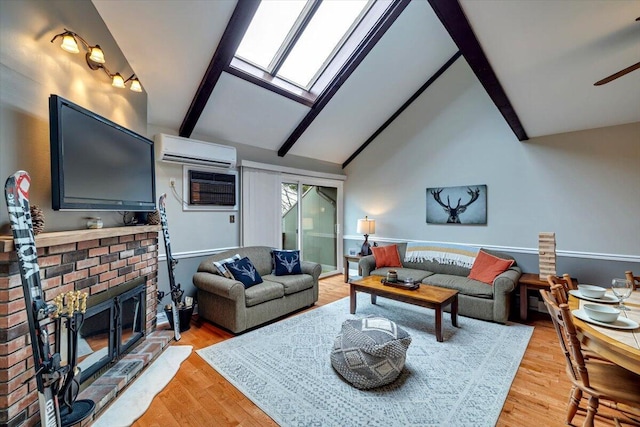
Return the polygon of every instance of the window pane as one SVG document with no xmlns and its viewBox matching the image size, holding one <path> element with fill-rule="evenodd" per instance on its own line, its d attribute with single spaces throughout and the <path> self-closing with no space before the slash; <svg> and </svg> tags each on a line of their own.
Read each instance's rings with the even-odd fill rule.
<svg viewBox="0 0 640 427">
<path fill-rule="evenodd" d="M 270 0 L 261 2 L 247 31 L 239 47 L 235 55 L 263 68 L 266 70 L 307 2 L 306 0 Z"/>
<path fill-rule="evenodd" d="M 345 1 L 329 0 L 322 3 L 277 75 L 303 87 L 307 86 L 357 19 L 367 4 L 368 0 L 353 0 Z"/>
<path fill-rule="evenodd" d="M 298 183 L 282 183 L 282 190 L 281 194 L 282 200 L 282 249 L 289 250 L 298 249 Z"/>
</svg>

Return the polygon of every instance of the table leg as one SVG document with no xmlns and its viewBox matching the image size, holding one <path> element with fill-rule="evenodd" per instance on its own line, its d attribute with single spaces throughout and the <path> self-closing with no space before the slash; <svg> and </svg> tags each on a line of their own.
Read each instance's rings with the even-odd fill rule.
<svg viewBox="0 0 640 427">
<path fill-rule="evenodd" d="M 375 306 L 377 299 L 377 295 L 373 294 L 371 294 L 371 304 L 374 304 Z"/>
<path fill-rule="evenodd" d="M 454 299 L 451 305 L 451 318 L 452 324 L 454 327 L 458 327 L 457 319 L 458 309 L 458 295 L 455 295 Z"/>
<path fill-rule="evenodd" d="M 355 314 L 356 308 L 356 293 L 355 288 L 353 284 L 350 284 L 350 314 Z"/>
<path fill-rule="evenodd" d="M 349 279 L 349 260 L 346 258 L 345 257 L 343 261 L 344 273 L 344 282 L 347 283 L 348 283 Z"/>
<path fill-rule="evenodd" d="M 442 327 L 442 308 L 443 307 L 439 306 L 435 308 L 436 333 L 436 337 L 438 342 L 443 342 Z"/>
<path fill-rule="evenodd" d="M 527 319 L 528 311 L 528 288 L 526 284 L 520 284 L 520 319 L 524 321 L 528 320 Z"/>
</svg>

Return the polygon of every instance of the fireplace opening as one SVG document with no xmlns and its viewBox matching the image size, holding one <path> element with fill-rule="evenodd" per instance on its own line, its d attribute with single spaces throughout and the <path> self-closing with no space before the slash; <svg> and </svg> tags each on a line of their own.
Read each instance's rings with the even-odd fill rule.
<svg viewBox="0 0 640 427">
<path fill-rule="evenodd" d="M 81 370 L 80 382 L 82 390 L 96 379 L 125 354 L 131 350 L 145 335 L 146 319 L 146 277 L 141 277 L 130 282 L 89 297 L 84 321 L 80 329 L 78 340 L 78 365 Z"/>
</svg>

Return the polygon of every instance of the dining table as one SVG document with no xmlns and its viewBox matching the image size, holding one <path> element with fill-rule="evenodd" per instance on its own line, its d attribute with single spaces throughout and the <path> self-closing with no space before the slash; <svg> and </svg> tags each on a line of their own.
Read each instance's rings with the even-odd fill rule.
<svg viewBox="0 0 640 427">
<path fill-rule="evenodd" d="M 604 300 L 608 302 L 607 304 L 583 299 L 573 294 L 569 295 L 569 306 L 573 313 L 574 323 L 582 345 L 624 368 L 640 375 L 640 327 L 633 327 L 640 323 L 640 289 L 633 291 L 628 299 L 624 299 L 624 305 L 629 309 L 620 313 L 619 320 L 624 321 L 605 326 L 592 321 L 579 319 L 574 310 L 581 310 L 580 317 L 586 318 L 582 309 L 585 304 L 596 304 L 616 306 L 616 299 L 609 288 L 605 294 Z"/>
</svg>

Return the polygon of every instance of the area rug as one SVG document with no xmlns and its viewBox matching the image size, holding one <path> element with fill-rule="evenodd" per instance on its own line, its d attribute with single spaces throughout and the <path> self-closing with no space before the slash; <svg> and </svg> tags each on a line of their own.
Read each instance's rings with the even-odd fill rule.
<svg viewBox="0 0 640 427">
<path fill-rule="evenodd" d="M 444 343 L 436 342 L 434 327 L 434 311 L 379 297 L 377 305 L 371 305 L 369 295 L 359 294 L 356 315 L 349 315 L 349 299 L 345 298 L 335 302 L 244 334 L 197 351 L 200 356 L 281 426 L 495 426 L 514 377 L 533 331 L 533 327 L 517 324 L 501 325 L 463 317 L 458 318 L 459 328 L 452 327 L 448 313 L 444 313 L 443 326 Z M 344 320 L 364 317 L 370 315 L 382 316 L 394 321 L 411 334 L 412 341 L 407 353 L 405 368 L 399 378 L 390 385 L 366 391 L 356 389 L 341 379 L 330 364 L 330 350 Z"/>
<path fill-rule="evenodd" d="M 111 427 L 130 426 L 146 411 L 156 394 L 163 390 L 175 375 L 182 363 L 192 353 L 192 346 L 170 346 L 123 392 L 99 417 L 91 427 Z"/>
</svg>

